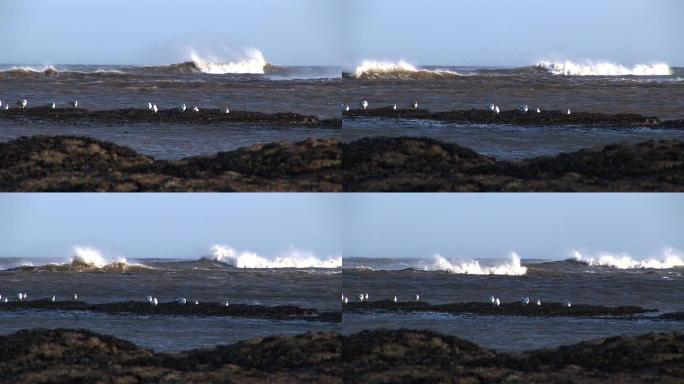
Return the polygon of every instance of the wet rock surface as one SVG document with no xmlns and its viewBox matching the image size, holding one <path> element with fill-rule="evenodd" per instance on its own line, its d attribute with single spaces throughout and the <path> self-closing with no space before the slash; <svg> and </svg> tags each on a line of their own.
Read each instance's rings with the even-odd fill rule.
<svg viewBox="0 0 684 384">
<path fill-rule="evenodd" d="M 204 316 L 228 316 L 285 320 L 303 320 L 337 322 L 341 322 L 341 312 L 320 312 L 313 308 L 302 308 L 288 305 L 278 306 L 268 306 L 232 303 L 227 306 L 223 303 L 215 302 L 200 302 L 196 305 L 189 299 L 186 304 L 181 305 L 178 301 L 160 302 L 155 306 L 147 302 L 129 301 L 123 302 L 90 304 L 83 301 L 52 301 L 47 299 L 25 301 L 11 301 L 4 303 L 0 303 L 0 311 L 24 310 L 31 309 L 69 311 L 89 311 L 113 314 L 161 315 Z"/>
<path fill-rule="evenodd" d="M 678 383 L 684 380 L 684 335 L 676 332 L 654 333 L 630 337 L 620 336 L 594 340 L 557 348 L 509 354 L 500 354 L 459 338 L 428 331 L 412 330 L 373 330 L 345 336 L 332 332 L 321 332 L 285 337 L 260 337 L 225 346 L 174 353 L 156 353 L 125 341 L 84 330 L 38 330 L 19 331 L 0 338 L 0 372 L 5 382 L 15 383 L 82 382 L 125 383 L 160 382 L 165 383 L 188 382 L 221 383 L 227 382 L 318 383 L 543 383 L 555 382 L 590 383 L 618 382 L 623 383 Z"/>
<path fill-rule="evenodd" d="M 332 140 L 308 140 L 296 143 L 259 144 L 229 152 L 221 152 L 212 156 L 202 156 L 170 161 L 154 159 L 118 145 L 89 138 L 70 136 L 33 136 L 0 144 L 0 190 L 7 191 L 243 191 L 337 191 L 341 189 L 339 170 L 341 156 L 339 142 Z"/>
<path fill-rule="evenodd" d="M 0 119 L 26 119 L 65 123 L 135 124 L 169 123 L 207 125 L 207 124 L 218 125 L 234 123 L 263 123 L 287 125 L 314 125 L 329 128 L 341 128 L 341 119 L 328 119 L 320 120 L 317 116 L 297 114 L 292 112 L 274 113 L 268 113 L 248 111 L 231 111 L 226 114 L 225 110 L 213 109 L 201 109 L 197 112 L 193 111 L 190 105 L 187 110 L 183 112 L 176 108 L 160 110 L 156 113 L 146 109 L 89 110 L 81 108 L 61 108 L 53 109 L 46 107 L 15 108 L 0 111 Z"/>
<path fill-rule="evenodd" d="M 420 108 L 416 109 L 399 109 L 395 110 L 391 107 L 369 109 L 353 109 L 343 112 L 343 117 L 371 117 L 420 119 L 469 124 L 493 124 L 545 126 L 574 125 L 600 127 L 627 127 L 639 126 L 669 128 L 684 128 L 684 121 L 680 120 L 662 121 L 656 117 L 636 114 L 618 114 L 612 115 L 603 113 L 587 112 L 571 112 L 568 116 L 567 111 L 551 110 L 538 113 L 532 109 L 525 113 L 517 109 L 502 111 L 498 114 L 484 109 L 480 110 L 476 109 L 435 112 Z"/>
<path fill-rule="evenodd" d="M 648 141 L 636 144 L 617 144 L 590 148 L 574 152 L 519 161 L 498 161 L 457 145 L 426 138 L 401 137 L 397 138 L 377 137 L 363 139 L 344 145 L 342 150 L 343 186 L 344 191 L 573 191 L 684 191 L 684 143 L 676 140 Z"/>
<path fill-rule="evenodd" d="M 352 302 L 343 305 L 343 310 L 360 312 L 369 311 L 428 312 L 435 312 L 457 314 L 470 314 L 500 316 L 528 316 L 551 317 L 594 317 L 617 316 L 632 316 L 657 311 L 653 309 L 649 309 L 633 306 L 610 307 L 581 304 L 573 304 L 569 307 L 563 303 L 545 302 L 538 306 L 534 301 L 526 305 L 520 302 L 501 303 L 500 307 L 490 303 L 480 302 L 451 303 L 447 304 L 431 304 L 424 301 L 398 302 L 394 303 L 390 300 L 374 301 Z"/>
</svg>

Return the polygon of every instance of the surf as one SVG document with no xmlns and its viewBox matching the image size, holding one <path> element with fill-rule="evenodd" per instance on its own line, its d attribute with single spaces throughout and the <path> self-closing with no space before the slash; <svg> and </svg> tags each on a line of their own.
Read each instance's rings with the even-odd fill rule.
<svg viewBox="0 0 684 384">
<path fill-rule="evenodd" d="M 569 261 L 577 262 L 589 266 L 598 266 L 619 269 L 668 269 L 680 267 L 684 267 L 684 254 L 672 248 L 666 248 L 659 257 L 644 259 L 637 259 L 626 253 L 621 253 L 601 252 L 594 255 L 585 255 L 576 250 L 572 251 Z"/>
<path fill-rule="evenodd" d="M 667 76 L 672 75 L 672 70 L 669 65 L 665 63 L 645 64 L 640 64 L 630 67 L 605 61 L 586 61 L 582 63 L 574 62 L 569 60 L 563 61 L 555 61 L 541 60 L 537 63 L 536 67 L 555 75 L 572 76 Z"/>
<path fill-rule="evenodd" d="M 384 78 L 417 79 L 443 78 L 452 77 L 463 76 L 463 75 L 453 71 L 437 69 L 429 69 L 419 68 L 403 60 L 395 62 L 388 61 L 364 60 L 355 69 L 351 76 L 358 79 L 380 79 Z"/>
<path fill-rule="evenodd" d="M 238 268 L 340 268 L 342 265 L 342 258 L 338 256 L 325 258 L 322 258 L 309 251 L 293 248 L 279 255 L 272 257 L 268 257 L 260 255 L 258 253 L 246 250 L 238 250 L 230 246 L 217 244 L 211 247 L 211 254 L 212 260 Z"/>
<path fill-rule="evenodd" d="M 428 270 L 433 270 L 442 271 L 455 274 L 484 275 L 499 275 L 518 276 L 527 274 L 527 267 L 521 265 L 521 259 L 517 253 L 511 252 L 509 262 L 505 262 L 497 265 L 489 266 L 482 265 L 479 261 L 475 260 L 455 261 L 450 261 L 441 255 L 437 254 L 434 257 L 434 262 L 431 267 L 427 267 Z"/>
</svg>

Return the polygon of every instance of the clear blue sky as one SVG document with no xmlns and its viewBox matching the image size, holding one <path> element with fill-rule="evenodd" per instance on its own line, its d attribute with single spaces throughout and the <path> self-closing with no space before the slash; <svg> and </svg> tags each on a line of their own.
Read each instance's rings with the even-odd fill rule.
<svg viewBox="0 0 684 384">
<path fill-rule="evenodd" d="M 199 53 L 229 59 L 244 48 L 250 47 L 260 49 L 270 63 L 285 65 L 337 65 L 340 60 L 340 0 L 66 0 L 0 0 L 0 63 L 51 64 L 165 64 L 187 60 L 187 45 L 196 48 Z"/>
<path fill-rule="evenodd" d="M 654 61 L 664 61 L 673 66 L 684 66 L 684 1 L 678 0 L 400 0 L 342 0 L 344 4 L 345 26 L 345 40 L 344 67 L 354 65 L 363 59 L 406 60 L 415 64 L 520 66 L 534 64 L 537 59 L 546 58 L 579 60 L 584 59 L 607 60 L 629 65 Z"/>
<path fill-rule="evenodd" d="M 507 257 L 509 251 L 516 251 L 524 258 L 564 259 L 572 249 L 586 252 L 599 251 L 626 252 L 635 257 L 659 256 L 663 248 L 669 246 L 684 250 L 684 194 L 600 194 L 590 193 L 568 194 L 539 193 L 527 194 L 438 194 L 346 194 L 344 202 L 344 255 L 364 257 L 431 257 L 435 252 L 454 259 Z"/>
<path fill-rule="evenodd" d="M 271 256 L 288 250 L 291 246 L 312 251 L 322 257 L 341 255 L 342 247 L 340 236 L 340 194 L 206 194 L 202 193 L 180 194 L 72 194 L 62 193 L 32 194 L 0 194 L 0 257 L 29 257 L 68 258 L 74 245 L 88 245 L 102 250 L 106 256 L 133 258 L 155 257 L 196 258 L 209 254 L 209 246 L 217 243 L 230 245 L 238 249 L 255 251 L 265 256 Z"/>
</svg>

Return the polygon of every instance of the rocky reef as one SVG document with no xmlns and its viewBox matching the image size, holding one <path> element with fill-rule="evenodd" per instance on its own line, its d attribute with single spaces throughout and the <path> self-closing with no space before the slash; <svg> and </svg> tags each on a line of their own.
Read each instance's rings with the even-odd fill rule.
<svg viewBox="0 0 684 384">
<path fill-rule="evenodd" d="M 345 336 L 332 332 L 319 332 L 293 336 L 260 337 L 225 346 L 174 353 L 159 353 L 139 347 L 130 342 L 84 330 L 52 330 L 37 329 L 23 331 L 0 337 L 0 373 L 6 383 L 88 383 L 167 383 L 190 382 L 215 383 L 235 382 L 246 383 L 469 383 L 633 383 L 681 383 L 684 379 L 684 334 L 673 332 L 604 338 L 556 348 L 509 354 L 495 352 L 459 338 L 422 330 L 373 330 Z"/>
<path fill-rule="evenodd" d="M 368 109 L 353 109 L 343 112 L 343 117 L 375 117 L 405 119 L 422 119 L 467 124 L 504 124 L 509 125 L 562 126 L 567 125 L 601 127 L 623 127 L 627 128 L 637 126 L 668 128 L 684 128 L 684 120 L 672 120 L 662 121 L 657 117 L 634 114 L 609 114 L 594 112 L 573 112 L 568 115 L 566 111 L 553 110 L 541 111 L 541 113 L 531 110 L 524 112 L 517 109 L 501 111 L 498 115 L 486 109 L 455 110 L 451 111 L 435 112 L 420 108 L 414 109 L 399 109 L 395 110 L 391 107 Z"/>
<path fill-rule="evenodd" d="M 161 315 L 204 316 L 227 316 L 284 320 L 299 320 L 341 322 L 341 312 L 321 312 L 313 308 L 302 308 L 289 305 L 269 306 L 234 303 L 227 304 L 216 302 L 199 302 L 195 304 L 189 301 L 182 305 L 178 301 L 162 302 L 155 306 L 147 302 L 133 301 L 90 304 L 84 301 L 52 301 L 48 299 L 25 301 L 9 301 L 5 303 L 0 303 L 0 311 L 24 310 L 29 309 L 68 311 L 88 311 L 112 314 Z"/>
</svg>

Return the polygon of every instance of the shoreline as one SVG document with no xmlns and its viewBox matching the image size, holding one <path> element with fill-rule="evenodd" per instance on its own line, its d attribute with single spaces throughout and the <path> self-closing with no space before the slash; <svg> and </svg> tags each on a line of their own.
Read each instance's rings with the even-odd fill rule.
<svg viewBox="0 0 684 384">
<path fill-rule="evenodd" d="M 481 109 L 458 110 L 434 112 L 423 108 L 413 109 L 404 108 L 395 110 L 391 107 L 381 107 L 366 109 L 352 109 L 343 112 L 343 118 L 374 117 L 397 119 L 413 119 L 430 120 L 453 123 L 472 124 L 508 125 L 531 126 L 574 126 L 624 128 L 642 127 L 674 129 L 684 129 L 684 120 L 680 119 L 668 120 L 662 120 L 653 116 L 645 116 L 638 114 L 610 114 L 591 112 L 573 112 L 569 115 L 558 110 L 543 111 L 538 114 L 531 109 L 527 113 L 517 110 L 502 110 L 498 115 L 488 110 Z"/>
<path fill-rule="evenodd" d="M 176 301 L 160 302 L 156 307 L 146 302 L 129 301 L 121 302 L 89 304 L 83 301 L 57 301 L 53 302 L 47 299 L 26 301 L 10 301 L 6 303 L 0 303 L 0 311 L 10 311 L 34 309 L 38 310 L 61 311 L 86 311 L 110 314 L 128 314 L 161 316 L 165 315 L 182 316 L 228 316 L 260 319 L 283 320 L 301 320 L 340 323 L 342 316 L 341 312 L 321 312 L 313 308 L 305 308 L 289 305 L 269 306 L 233 303 L 228 306 L 218 302 L 201 302 L 194 304 L 189 301 L 183 306 Z"/>
<path fill-rule="evenodd" d="M 342 335 L 336 332 L 313 332 L 292 336 L 259 337 L 230 344 L 175 353 L 163 353 L 139 347 L 132 342 L 82 329 L 31 329 L 0 336 L 0 372 L 5 380 L 16 383 L 53 381 L 92 382 L 105 378 L 109 381 L 144 382 L 176 381 L 181 382 L 306 382 L 329 383 L 353 382 L 376 383 L 401 382 L 450 382 L 457 380 L 472 382 L 518 382 L 537 383 L 560 382 L 586 383 L 611 382 L 677 382 L 684 379 L 684 334 L 677 332 L 650 333 L 634 336 L 614 336 L 546 349 L 529 350 L 513 353 L 499 353 L 463 339 L 425 330 L 368 330 L 349 335 Z"/>
</svg>

